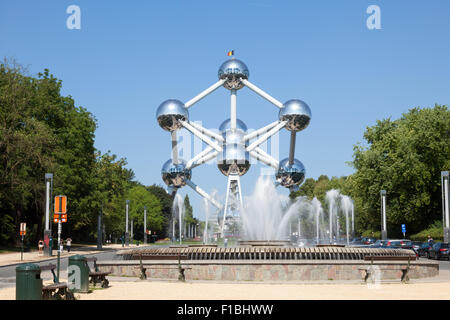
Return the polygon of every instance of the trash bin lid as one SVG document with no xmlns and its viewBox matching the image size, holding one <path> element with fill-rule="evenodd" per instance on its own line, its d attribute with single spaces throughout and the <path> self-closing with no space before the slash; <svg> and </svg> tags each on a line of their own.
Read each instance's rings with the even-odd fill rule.
<svg viewBox="0 0 450 320">
<path fill-rule="evenodd" d="M 78 255 L 79 254 L 69 257 L 69 260 L 81 261 L 85 261 L 88 259 L 84 256 L 82 255 Z"/>
<path fill-rule="evenodd" d="M 25 271 L 41 271 L 40 266 L 36 264 L 28 263 L 20 265 L 17 268 L 16 266 L 16 271 L 22 272 Z"/>
</svg>

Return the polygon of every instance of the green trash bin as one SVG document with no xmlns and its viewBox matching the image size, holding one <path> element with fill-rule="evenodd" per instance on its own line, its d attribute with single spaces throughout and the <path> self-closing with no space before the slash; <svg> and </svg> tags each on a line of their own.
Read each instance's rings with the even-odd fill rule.
<svg viewBox="0 0 450 320">
<path fill-rule="evenodd" d="M 75 255 L 70 257 L 69 256 L 68 273 L 68 285 L 69 289 L 73 292 L 87 293 L 89 290 L 89 268 L 86 257 L 81 255 Z"/>
<path fill-rule="evenodd" d="M 42 300 L 42 292 L 43 284 L 42 280 L 40 276 L 41 272 L 39 265 L 35 264 L 28 263 L 16 267 L 16 300 Z"/>
</svg>

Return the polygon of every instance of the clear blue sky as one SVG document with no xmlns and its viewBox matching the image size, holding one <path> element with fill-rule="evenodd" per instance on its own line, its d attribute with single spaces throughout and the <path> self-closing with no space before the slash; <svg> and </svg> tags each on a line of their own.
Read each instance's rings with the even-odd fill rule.
<svg viewBox="0 0 450 320">
<path fill-rule="evenodd" d="M 103 152 L 109 150 L 121 157 L 126 157 L 138 180 L 146 185 L 161 184 L 160 171 L 162 165 L 170 156 L 170 134 L 159 127 L 155 118 L 156 107 L 169 97 L 186 101 L 217 81 L 217 69 L 226 58 L 227 51 L 234 49 L 237 57 L 249 66 L 251 81 L 281 101 L 298 98 L 308 102 L 314 116 L 309 127 L 297 135 L 296 157 L 304 163 L 308 177 L 349 175 L 354 171 L 345 163 L 352 160 L 353 145 L 361 140 L 364 130 L 378 119 L 399 117 L 411 107 L 449 104 L 450 98 L 450 1 L 412 1 L 347 0 L 309 1 L 230 0 L 226 1 L 197 0 L 193 1 L 131 1 L 77 0 L 31 1 L 0 1 L 0 56 L 12 57 L 29 68 L 30 74 L 36 74 L 46 68 L 63 81 L 63 94 L 72 96 L 77 104 L 88 109 L 97 118 L 96 147 Z M 238 92 L 238 116 L 251 128 L 257 128 L 277 120 L 277 108 L 245 88 Z M 229 91 L 221 88 L 190 109 L 191 120 L 202 120 L 206 128 L 217 128 L 229 114 Z M 223 197 L 227 180 L 213 164 L 194 169 L 192 180 L 208 192 L 215 188 Z M 81 9 L 81 30 L 66 29 L 66 7 L 76 3 Z M 366 27 L 367 7 L 373 3 L 381 8 L 381 30 L 370 30 Z M 245 196 L 252 191 L 262 166 L 256 164 L 242 180 Z M 191 190 L 181 189 L 182 194 L 188 193 L 196 216 L 202 218 L 201 198 Z M 281 131 L 280 158 L 288 157 L 289 132 Z"/>
</svg>

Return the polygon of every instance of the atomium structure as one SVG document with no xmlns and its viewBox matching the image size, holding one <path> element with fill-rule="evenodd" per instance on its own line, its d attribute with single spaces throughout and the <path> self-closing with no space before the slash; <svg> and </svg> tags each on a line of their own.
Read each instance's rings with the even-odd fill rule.
<svg viewBox="0 0 450 320">
<path fill-rule="evenodd" d="M 219 69 L 217 82 L 190 100 L 184 103 L 180 100 L 170 99 L 163 102 L 156 111 L 156 117 L 160 127 L 171 133 L 172 147 L 172 158 L 165 163 L 162 168 L 162 179 L 168 187 L 170 192 L 175 193 L 178 189 L 187 185 L 209 201 L 222 212 L 221 231 L 223 237 L 230 230 L 230 226 L 239 221 L 239 212 L 243 206 L 240 179 L 250 168 L 250 157 L 274 168 L 276 183 L 291 190 L 296 190 L 305 178 L 305 169 L 302 163 L 294 158 L 296 133 L 304 129 L 309 125 L 311 118 L 311 112 L 309 106 L 301 100 L 295 99 L 282 103 L 249 81 L 249 70 L 243 62 L 233 57 L 222 64 Z M 278 120 L 250 133 L 247 132 L 247 127 L 244 122 L 237 118 L 237 90 L 247 87 L 279 108 Z M 224 121 L 219 128 L 220 135 L 194 122 L 190 122 L 188 109 L 221 86 L 230 91 L 230 118 Z M 192 169 L 213 159 L 217 158 L 218 170 L 228 178 L 226 197 L 224 206 L 214 199 L 192 181 Z M 177 137 L 177 130 L 184 128 L 207 144 L 209 146 L 188 161 L 178 158 Z M 279 161 L 263 150 L 259 146 L 284 128 L 291 132 L 289 157 Z"/>
</svg>

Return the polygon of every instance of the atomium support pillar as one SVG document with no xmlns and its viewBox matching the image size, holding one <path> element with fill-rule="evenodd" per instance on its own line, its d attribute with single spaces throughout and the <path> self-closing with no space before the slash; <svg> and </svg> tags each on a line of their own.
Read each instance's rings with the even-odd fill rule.
<svg viewBox="0 0 450 320">
<path fill-rule="evenodd" d="M 223 214 L 222 226 L 221 230 L 222 234 L 222 237 L 225 237 L 225 233 L 228 232 L 232 234 L 234 232 L 233 227 L 240 223 L 240 211 L 243 206 L 242 195 L 240 181 L 240 176 L 237 174 L 229 174 L 228 179 L 227 190 L 225 204 Z"/>
</svg>

